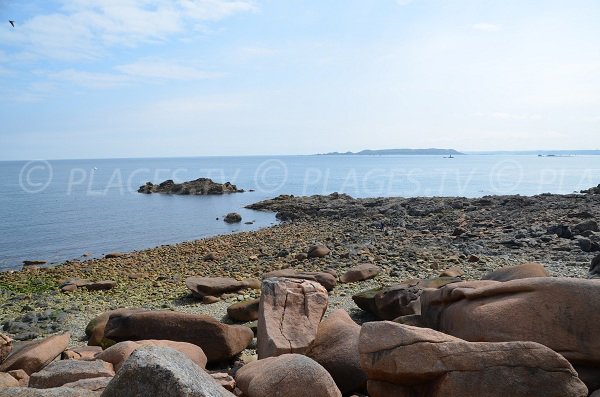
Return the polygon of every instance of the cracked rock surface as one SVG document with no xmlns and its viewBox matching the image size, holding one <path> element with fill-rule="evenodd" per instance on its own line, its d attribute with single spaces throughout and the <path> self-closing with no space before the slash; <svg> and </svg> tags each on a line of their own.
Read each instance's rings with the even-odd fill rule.
<svg viewBox="0 0 600 397">
<path fill-rule="evenodd" d="M 569 362 L 562 356 L 540 344 L 532 342 L 469 342 L 432 330 L 383 321 L 364 324 L 361 329 L 359 346 L 362 367 L 369 377 L 368 387 L 370 397 L 379 397 L 397 395 L 425 395 L 429 397 L 445 396 L 528 397 L 540 396 L 585 397 L 588 391 Z"/>
<path fill-rule="evenodd" d="M 258 334 L 258 341 L 257 352 L 260 359 L 267 357 L 276 356 L 287 353 L 304 354 L 316 336 L 318 327 L 328 305 L 328 295 L 326 289 L 317 282 L 308 280 L 284 278 L 266 278 L 262 284 L 262 292 L 259 305 Z"/>
</svg>

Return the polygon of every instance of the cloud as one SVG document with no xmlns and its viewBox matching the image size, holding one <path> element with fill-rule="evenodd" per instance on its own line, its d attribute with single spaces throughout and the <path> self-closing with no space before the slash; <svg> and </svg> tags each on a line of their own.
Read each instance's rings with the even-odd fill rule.
<svg viewBox="0 0 600 397">
<path fill-rule="evenodd" d="M 144 43 L 155 43 L 164 42 L 177 35 L 184 35 L 190 25 L 222 19 L 237 13 L 256 10 L 254 4 L 246 0 L 61 0 L 59 8 L 55 11 L 37 15 L 20 23 L 19 29 L 5 29 L 0 31 L 0 42 L 10 47 L 21 48 L 24 52 L 36 58 L 65 60 L 96 59 L 102 57 L 113 47 L 135 47 Z"/>
<path fill-rule="evenodd" d="M 180 0 L 179 3 L 186 17 L 196 20 L 219 20 L 234 14 L 242 12 L 255 11 L 256 7 L 254 4 L 248 1 L 239 0 L 235 1 L 211 0 Z"/>
<path fill-rule="evenodd" d="M 160 60 L 140 60 L 130 64 L 117 66 L 114 68 L 120 72 L 135 78 L 151 78 L 175 80 L 191 80 L 210 79 L 219 77 L 222 74 L 202 71 L 192 67 L 181 65 L 175 62 Z"/>
<path fill-rule="evenodd" d="M 72 69 L 68 69 L 59 72 L 47 74 L 52 79 L 70 82 L 84 87 L 93 88 L 110 88 L 122 85 L 126 83 L 130 80 L 130 77 L 123 75 L 111 73 L 100 73 L 83 71 Z"/>
<path fill-rule="evenodd" d="M 396 0 L 396 3 L 401 6 L 405 6 L 413 2 L 415 0 Z"/>
<path fill-rule="evenodd" d="M 497 32 L 501 30 L 500 26 L 490 23 L 477 23 L 472 26 L 472 28 L 479 31 L 488 32 Z"/>
<path fill-rule="evenodd" d="M 92 72 L 73 69 L 73 68 L 51 73 L 38 72 L 38 74 L 48 77 L 50 80 L 67 82 L 87 88 L 101 89 L 105 89 L 142 82 L 146 83 L 149 80 L 180 80 L 187 81 L 209 79 L 220 77 L 223 74 L 211 72 L 207 72 L 191 67 L 182 65 L 173 61 L 143 59 L 130 64 L 121 65 L 114 67 L 115 72 Z"/>
</svg>

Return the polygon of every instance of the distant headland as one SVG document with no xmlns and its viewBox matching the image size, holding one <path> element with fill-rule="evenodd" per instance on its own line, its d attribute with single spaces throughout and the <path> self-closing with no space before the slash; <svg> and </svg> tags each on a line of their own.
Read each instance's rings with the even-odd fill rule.
<svg viewBox="0 0 600 397">
<path fill-rule="evenodd" d="M 402 149 L 388 149 L 374 150 L 368 149 L 357 152 L 334 152 L 319 154 L 317 155 L 463 155 L 464 153 L 459 152 L 453 149 L 441 149 L 437 148 L 417 149 L 409 149 L 406 148 Z"/>
</svg>

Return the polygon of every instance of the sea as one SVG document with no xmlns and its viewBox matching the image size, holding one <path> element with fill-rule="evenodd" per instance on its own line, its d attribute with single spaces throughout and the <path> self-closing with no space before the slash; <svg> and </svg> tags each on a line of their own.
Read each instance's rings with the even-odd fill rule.
<svg viewBox="0 0 600 397">
<path fill-rule="evenodd" d="M 8 161 L 0 162 L 0 271 L 20 269 L 24 260 L 44 260 L 51 264 L 86 257 L 100 257 L 110 252 L 127 252 L 223 234 L 255 230 L 278 223 L 273 213 L 248 210 L 246 205 L 283 194 L 304 195 L 344 193 L 354 197 L 381 197 L 454 196 L 473 197 L 510 194 L 533 195 L 544 193 L 572 193 L 600 184 L 600 156 L 473 155 L 441 156 L 411 155 L 403 156 L 316 155 L 300 156 L 211 157 Z M 247 192 L 214 196 L 186 196 L 138 193 L 137 189 L 148 181 L 159 183 L 168 179 L 180 182 L 196 179 L 204 176 L 220 183 L 229 181 Z M 222 219 L 228 212 L 237 212 L 244 218 L 240 224 L 227 224 Z"/>
</svg>

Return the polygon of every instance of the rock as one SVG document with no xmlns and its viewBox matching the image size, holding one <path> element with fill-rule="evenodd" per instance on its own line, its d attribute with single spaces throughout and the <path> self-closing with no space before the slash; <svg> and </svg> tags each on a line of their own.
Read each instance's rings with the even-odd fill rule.
<svg viewBox="0 0 600 397">
<path fill-rule="evenodd" d="M 229 223 L 240 223 L 242 220 L 242 218 L 240 214 L 232 212 L 233 213 L 228 213 L 224 218 L 224 222 Z"/>
<path fill-rule="evenodd" d="M 23 263 L 23 266 L 35 266 L 47 264 L 47 261 L 45 260 L 25 260 L 21 263 Z"/>
<path fill-rule="evenodd" d="M 238 388 L 248 397 L 284 396 L 289 397 L 341 397 L 341 393 L 336 386 L 334 381 L 326 370 L 313 360 L 305 356 L 297 354 L 285 354 L 277 357 L 270 357 L 249 363 L 237 371 L 236 380 Z"/>
<path fill-rule="evenodd" d="M 468 341 L 487 342 L 522 341 L 533 341 L 544 345 L 561 354 L 573 364 L 579 364 L 600 366 L 600 340 L 594 336 L 600 334 L 600 322 L 597 315 L 600 311 L 600 283 L 594 280 L 546 277 L 537 277 L 503 282 L 491 281 L 475 281 L 450 284 L 438 290 L 425 290 L 421 297 L 423 319 L 428 327 Z"/>
<path fill-rule="evenodd" d="M 246 322 L 250 321 L 254 321 L 258 319 L 259 299 L 255 299 L 247 301 L 239 302 L 232 305 L 227 308 L 227 313 L 230 318 L 236 321 Z"/>
<path fill-rule="evenodd" d="M 217 253 L 213 252 L 208 252 L 203 258 L 204 261 L 215 261 L 219 259 L 219 257 Z"/>
<path fill-rule="evenodd" d="M 22 369 L 29 375 L 39 371 L 51 362 L 63 352 L 67 347 L 70 340 L 70 333 L 52 336 L 39 341 L 31 342 L 18 351 L 10 355 L 0 366 L 0 372 L 9 372 L 7 371 Z"/>
<path fill-rule="evenodd" d="M 377 266 L 372 264 L 366 263 L 353 267 L 348 270 L 339 278 L 342 283 L 347 283 L 361 281 L 369 279 L 375 277 L 380 272 L 380 268 Z"/>
<path fill-rule="evenodd" d="M 315 245 L 309 248 L 307 252 L 307 257 L 310 258 L 321 258 L 326 256 L 330 254 L 330 249 L 324 245 Z"/>
<path fill-rule="evenodd" d="M 212 304 L 220 301 L 220 298 L 218 297 L 207 295 L 202 297 L 202 303 L 205 304 Z"/>
<path fill-rule="evenodd" d="M 547 231 L 548 234 L 556 234 L 558 237 L 567 239 L 571 239 L 574 237 L 570 227 L 565 225 L 556 225 L 548 228 Z"/>
<path fill-rule="evenodd" d="M 453 236 L 460 236 L 468 232 L 467 231 L 465 228 L 461 227 L 456 227 L 453 232 L 452 235 Z"/>
<path fill-rule="evenodd" d="M 305 253 L 299 253 L 295 255 L 295 259 L 299 261 L 302 261 L 308 259 L 308 255 Z"/>
<path fill-rule="evenodd" d="M 460 277 L 464 275 L 464 271 L 460 268 L 455 266 L 448 269 L 442 271 L 439 275 L 439 277 L 451 277 L 456 278 Z"/>
<path fill-rule="evenodd" d="M 99 346 L 79 346 L 64 351 L 61 356 L 61 359 L 66 360 L 72 359 L 75 360 L 94 360 L 96 355 L 101 352 L 102 352 L 102 348 Z"/>
<path fill-rule="evenodd" d="M 96 358 L 113 364 L 115 370 L 119 370 L 121 366 L 135 350 L 143 346 L 152 346 L 167 347 L 178 351 L 182 353 L 201 368 L 205 368 L 207 361 L 207 357 L 199 346 L 190 343 L 165 340 L 142 340 L 138 341 L 126 341 L 118 343 L 97 354 Z"/>
<path fill-rule="evenodd" d="M 590 239 L 579 236 L 575 238 L 576 243 L 582 251 L 587 252 L 592 252 L 593 244 L 593 243 Z"/>
<path fill-rule="evenodd" d="M 114 377 L 98 377 L 96 378 L 82 379 L 74 382 L 68 383 L 62 386 L 63 387 L 68 388 L 83 389 L 96 392 L 102 392 Z"/>
<path fill-rule="evenodd" d="M 117 283 L 115 281 L 109 280 L 101 280 L 103 281 L 99 281 L 91 282 L 82 286 L 82 288 L 84 288 L 90 291 L 107 290 L 109 290 L 115 287 L 116 287 Z"/>
<path fill-rule="evenodd" d="M 12 339 L 6 335 L 0 334 L 0 363 L 1 365 L 8 356 L 12 350 Z"/>
<path fill-rule="evenodd" d="M 107 259 L 111 259 L 124 257 L 126 254 L 119 252 L 111 252 L 113 253 L 109 253 L 104 256 Z"/>
<path fill-rule="evenodd" d="M 484 280 L 491 280 L 503 282 L 512 280 L 539 277 L 550 277 L 550 274 L 541 263 L 525 263 L 520 265 L 508 267 L 504 267 L 488 273 L 481 278 Z"/>
<path fill-rule="evenodd" d="M 77 388 L 69 388 L 63 387 L 47 389 L 38 389 L 23 387 L 11 387 L 7 388 L 0 388 L 0 397 L 99 397 L 98 393 L 83 389 Z"/>
<path fill-rule="evenodd" d="M 593 279 L 600 278 L 600 254 L 597 254 L 592 260 L 589 270 L 588 274 L 588 278 Z"/>
<path fill-rule="evenodd" d="M 284 269 L 280 270 L 277 270 L 266 273 L 263 275 L 263 279 L 277 277 L 289 278 L 302 279 L 306 280 L 315 281 L 322 285 L 327 291 L 331 291 L 335 287 L 336 283 L 336 277 L 328 272 L 320 272 L 298 271 L 291 269 Z"/>
<path fill-rule="evenodd" d="M 13 370 L 6 372 L 18 381 L 18 386 L 23 387 L 27 387 L 29 383 L 29 376 L 24 370 L 21 369 L 17 370 Z"/>
<path fill-rule="evenodd" d="M 245 191 L 241 189 L 237 189 L 237 187 L 229 182 L 223 184 L 217 183 L 208 178 L 198 178 L 198 179 L 177 184 L 172 180 L 166 180 L 158 185 L 148 182 L 146 184 L 139 187 L 138 192 L 147 194 L 156 193 L 179 195 L 219 195 L 229 193 L 240 193 Z"/>
<path fill-rule="evenodd" d="M 359 336 L 361 327 L 353 321 L 344 309 L 336 309 L 319 325 L 316 337 L 306 354 L 326 369 L 331 376 L 342 393 L 346 395 L 352 392 L 366 390 L 367 377 L 360 367 L 360 357 L 358 351 Z"/>
<path fill-rule="evenodd" d="M 19 387 L 19 381 L 9 374 L 4 372 L 0 372 L 0 390 L 1 388 L 12 387 Z"/>
<path fill-rule="evenodd" d="M 33 388 L 44 389 L 62 386 L 67 383 L 71 383 L 83 379 L 102 377 L 111 377 L 115 375 L 113 365 L 104 361 L 98 360 L 92 361 L 70 360 L 60 360 L 51 363 L 42 370 L 31 375 L 29 382 L 29 387 Z"/>
<path fill-rule="evenodd" d="M 263 281 L 259 307 L 258 329 L 257 340 L 257 351 L 259 359 L 289 353 L 305 353 L 317 334 L 318 326 L 325 312 L 328 302 L 327 291 L 318 283 L 313 281 L 285 278 L 268 278 Z"/>
<path fill-rule="evenodd" d="M 103 392 L 102 397 L 121 397 L 125 396 L 138 397 L 152 396 L 171 397 L 225 397 L 233 395 L 222 387 L 208 374 L 191 361 L 183 354 L 173 349 L 155 346 L 144 346 L 134 351 L 122 366 L 116 375 Z"/>
<path fill-rule="evenodd" d="M 430 329 L 414 327 L 384 321 L 365 323 L 361 328 L 359 347 L 362 367 L 367 374 L 369 395 L 373 397 L 386 397 L 395 395 L 410 396 L 444 397 L 449 396 L 522 397 L 587 397 L 587 389 L 567 360 L 543 345 L 532 342 L 471 343 Z"/>
<path fill-rule="evenodd" d="M 86 326 L 85 333 L 88 338 L 88 346 L 101 346 L 104 338 L 104 333 L 106 324 L 109 318 L 112 314 L 129 313 L 139 311 L 144 311 L 141 309 L 130 309 L 122 308 L 102 313 L 91 320 Z"/>
<path fill-rule="evenodd" d="M 572 227 L 572 230 L 574 234 L 581 234 L 585 232 L 598 232 L 599 230 L 598 224 L 593 220 L 590 219 L 582 222 Z"/>
<path fill-rule="evenodd" d="M 199 298 L 203 298 L 205 296 L 214 296 L 216 297 L 229 292 L 236 292 L 247 288 L 260 289 L 260 281 L 258 280 L 251 279 L 240 281 L 232 278 L 224 277 L 188 277 L 185 282 L 187 287 L 193 295 Z"/>
<path fill-rule="evenodd" d="M 60 291 L 63 293 L 67 293 L 74 292 L 78 288 L 76 285 L 72 284 L 67 284 L 60 287 Z"/>
<path fill-rule="evenodd" d="M 112 314 L 107 322 L 105 332 L 106 338 L 116 341 L 158 339 L 192 343 L 202 348 L 209 362 L 217 362 L 226 360 L 236 355 L 246 348 L 253 338 L 253 332 L 248 328 L 243 326 L 223 324 L 211 317 L 206 315 L 191 314 L 172 311 L 141 311 L 137 312 L 121 313 Z"/>
<path fill-rule="evenodd" d="M 210 375 L 220 386 L 224 388 L 230 392 L 234 392 L 236 388 L 236 383 L 233 377 L 232 377 L 227 373 L 222 372 L 218 372 L 216 373 L 210 373 Z"/>
<path fill-rule="evenodd" d="M 462 281 L 458 278 L 444 277 L 446 278 L 422 279 L 407 280 L 395 285 L 363 291 L 352 296 L 353 301 L 362 309 L 371 313 L 384 320 L 392 320 L 401 316 L 412 315 L 421 313 L 421 304 L 420 299 L 423 289 L 428 288 L 438 288 L 447 284 Z"/>
</svg>

